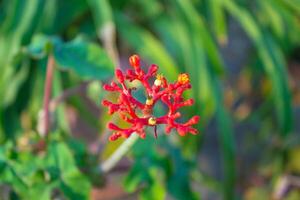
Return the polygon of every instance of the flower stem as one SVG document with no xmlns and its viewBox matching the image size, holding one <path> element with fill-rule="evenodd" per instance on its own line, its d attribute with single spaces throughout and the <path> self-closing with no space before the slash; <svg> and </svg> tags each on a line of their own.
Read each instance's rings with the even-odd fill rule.
<svg viewBox="0 0 300 200">
<path fill-rule="evenodd" d="M 99 166 L 99 170 L 104 173 L 106 173 L 110 171 L 121 159 L 130 149 L 136 142 L 139 138 L 139 135 L 137 134 L 132 134 L 129 138 L 124 141 L 110 157 Z"/>
<path fill-rule="evenodd" d="M 54 67 L 54 63 L 55 65 L 54 59 L 52 55 L 49 55 L 47 65 L 46 77 L 44 89 L 44 98 L 43 103 L 44 121 L 44 131 L 43 135 L 47 135 L 49 131 L 50 125 L 50 119 L 49 106 L 51 95 L 52 90 L 52 86 Z"/>
<path fill-rule="evenodd" d="M 82 91 L 83 91 L 89 86 L 87 85 L 91 82 L 84 82 L 79 85 L 65 90 L 58 96 L 52 99 L 49 103 L 49 108 L 50 112 L 54 112 L 57 107 L 62 103 L 72 96 L 81 92 Z"/>
</svg>

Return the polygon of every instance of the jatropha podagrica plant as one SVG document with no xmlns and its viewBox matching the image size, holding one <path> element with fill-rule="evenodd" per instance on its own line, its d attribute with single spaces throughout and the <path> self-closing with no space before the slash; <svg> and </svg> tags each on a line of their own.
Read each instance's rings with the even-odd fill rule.
<svg viewBox="0 0 300 200">
<path fill-rule="evenodd" d="M 108 107 L 110 115 L 117 112 L 124 121 L 130 124 L 130 127 L 126 128 L 122 128 L 112 123 L 108 123 L 108 128 L 115 131 L 109 138 L 112 142 L 122 136 L 127 138 L 134 133 L 138 134 L 142 138 L 146 137 L 145 128 L 149 126 L 154 128 L 155 137 L 157 137 L 157 125 L 162 124 L 166 124 L 165 131 L 168 135 L 172 129 L 176 129 L 181 136 L 184 136 L 188 133 L 197 134 L 197 130 L 191 126 L 199 122 L 199 116 L 194 116 L 185 123 L 176 122 L 176 119 L 181 118 L 181 113 L 177 110 L 184 106 L 190 106 L 194 103 L 193 99 L 184 100 L 182 96 L 184 91 L 191 88 L 189 75 L 185 73 L 179 74 L 177 81 L 173 83 L 169 83 L 163 75 L 157 74 L 158 66 L 154 64 L 152 64 L 146 73 L 141 67 L 139 55 L 134 55 L 129 58 L 129 62 L 133 69 L 128 69 L 125 74 L 119 69 L 115 69 L 115 75 L 119 84 L 113 81 L 109 84 L 104 84 L 103 88 L 107 91 L 120 93 L 119 95 L 117 103 L 113 103 L 107 100 L 103 100 L 102 104 Z M 141 102 L 132 96 L 132 91 L 137 88 L 130 88 L 126 85 L 126 81 L 132 82 L 133 81 L 139 81 L 145 89 L 147 98 L 145 102 Z M 153 109 L 155 105 L 160 100 L 167 106 L 168 111 L 164 116 L 156 117 L 153 114 Z"/>
</svg>

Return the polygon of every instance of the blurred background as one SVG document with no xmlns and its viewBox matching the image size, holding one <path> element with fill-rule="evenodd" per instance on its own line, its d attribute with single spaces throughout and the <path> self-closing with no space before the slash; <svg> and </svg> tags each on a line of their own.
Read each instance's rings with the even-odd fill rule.
<svg viewBox="0 0 300 200">
<path fill-rule="evenodd" d="M 244 199 L 248 200 L 281 199 L 300 200 L 300 0 L 294 0 L 125 0 L 0 0 L 0 194 L 0 199 L 93 199 L 97 200 L 122 199 L 202 199 L 209 200 L 228 199 Z M 105 173 L 99 167 L 125 141 L 108 142 L 107 138 L 112 133 L 105 128 L 108 121 L 123 125 L 117 117 L 107 115 L 107 109 L 102 107 L 100 102 L 104 98 L 114 98 L 101 89 L 103 84 L 113 78 L 113 70 L 117 65 L 125 69 L 129 66 L 127 59 L 133 53 L 140 54 L 145 67 L 155 63 L 169 80 L 176 80 L 178 73 L 186 72 L 190 74 L 193 89 L 185 95 L 195 99 L 195 105 L 182 111 L 186 119 L 198 114 L 202 117 L 197 128 L 200 132 L 198 136 L 188 135 L 181 138 L 175 131 L 167 138 L 160 128 L 157 140 L 150 129 L 145 140 L 139 139 L 129 151 L 113 169 Z M 45 87 L 46 77 L 52 88 Z"/>
</svg>

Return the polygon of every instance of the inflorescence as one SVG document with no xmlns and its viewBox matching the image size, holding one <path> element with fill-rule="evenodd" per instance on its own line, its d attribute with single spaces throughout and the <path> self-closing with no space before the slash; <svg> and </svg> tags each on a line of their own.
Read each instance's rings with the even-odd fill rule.
<svg viewBox="0 0 300 200">
<path fill-rule="evenodd" d="M 197 134 L 197 130 L 191 126 L 197 124 L 199 120 L 199 116 L 194 116 L 185 123 L 177 123 L 175 120 L 182 116 L 178 109 L 184 106 L 190 106 L 194 103 L 193 99 L 184 100 L 182 96 L 184 91 L 191 88 L 189 75 L 185 73 L 179 74 L 177 81 L 173 83 L 169 83 L 163 75 L 157 74 L 158 66 L 153 64 L 149 67 L 148 72 L 143 71 L 140 63 L 140 59 L 138 55 L 134 55 L 129 58 L 129 62 L 133 69 L 128 69 L 125 74 L 119 69 L 115 69 L 115 76 L 119 83 L 112 81 L 111 84 L 104 84 L 103 88 L 107 91 L 120 93 L 119 95 L 117 103 L 113 103 L 107 100 L 103 100 L 102 104 L 108 107 L 109 114 L 119 113 L 120 118 L 131 125 L 129 128 L 121 128 L 113 123 L 108 123 L 108 128 L 115 131 L 108 140 L 112 141 L 117 140 L 120 136 L 127 138 L 133 133 L 137 134 L 142 138 L 146 137 L 145 128 L 149 126 L 154 128 L 155 137 L 157 134 L 156 128 L 158 124 L 166 124 L 165 131 L 168 135 L 172 129 L 176 129 L 180 136 L 184 136 L 188 133 Z M 132 96 L 132 91 L 137 89 L 133 87 L 129 88 L 125 83 L 127 81 L 131 82 L 136 80 L 140 82 L 145 89 L 147 98 L 145 102 L 141 102 Z M 153 116 L 153 109 L 155 105 L 160 100 L 167 106 L 168 111 L 164 116 L 158 117 Z M 139 116 L 137 108 L 143 115 Z"/>
</svg>

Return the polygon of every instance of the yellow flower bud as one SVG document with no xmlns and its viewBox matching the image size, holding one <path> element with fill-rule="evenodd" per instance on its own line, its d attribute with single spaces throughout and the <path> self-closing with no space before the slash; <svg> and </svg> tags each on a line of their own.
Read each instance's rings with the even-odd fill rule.
<svg viewBox="0 0 300 200">
<path fill-rule="evenodd" d="M 183 73 L 179 75 L 178 78 L 178 83 L 182 84 L 186 84 L 189 83 L 190 79 L 189 80 L 189 75 L 187 73 Z"/>
</svg>

